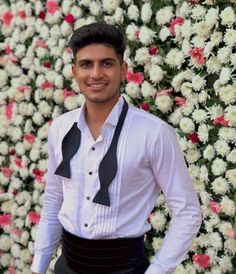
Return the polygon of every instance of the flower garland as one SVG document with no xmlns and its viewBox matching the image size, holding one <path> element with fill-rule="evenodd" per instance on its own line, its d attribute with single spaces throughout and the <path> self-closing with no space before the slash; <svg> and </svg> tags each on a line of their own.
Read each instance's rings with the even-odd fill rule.
<svg viewBox="0 0 236 274">
<path fill-rule="evenodd" d="M 72 55 L 67 43 L 73 29 L 78 28 L 85 24 L 100 20 L 117 25 L 123 30 L 127 38 L 127 46 L 125 57 L 129 67 L 126 85 L 122 87 L 123 94 L 131 103 L 164 119 L 174 127 L 202 206 L 203 218 L 202 228 L 193 243 L 187 258 L 176 270 L 175 274 L 192 273 L 204 273 L 209 274 L 236 273 L 236 190 L 236 45 L 236 1 L 198 0 L 183 1 L 179 0 L 158 1 L 144 0 L 84 0 L 10 1 L 4 0 L 0 5 L 0 120 L 0 254 L 0 273 L 31 273 L 29 269 L 33 255 L 33 244 L 42 206 L 47 157 L 47 134 L 51 121 L 60 114 L 80 106 L 84 99 L 72 77 L 71 70 Z M 170 219 L 171 213 L 165 203 L 164 196 L 160 195 L 155 208 L 149 219 L 153 229 L 147 234 L 146 243 L 150 256 L 160 248 Z M 48 273 L 52 273 L 55 257 L 51 264 Z"/>
</svg>

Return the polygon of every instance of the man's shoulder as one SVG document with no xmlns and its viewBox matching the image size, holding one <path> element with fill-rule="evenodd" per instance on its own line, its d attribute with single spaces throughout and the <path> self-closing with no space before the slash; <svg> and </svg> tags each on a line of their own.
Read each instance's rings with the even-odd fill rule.
<svg viewBox="0 0 236 274">
<path fill-rule="evenodd" d="M 78 121 L 79 116 L 80 108 L 76 108 L 76 109 L 66 112 L 67 113 L 62 114 L 53 120 L 52 124 L 54 124 L 54 126 L 62 125 L 66 125 L 68 123 L 72 123 Z"/>
</svg>

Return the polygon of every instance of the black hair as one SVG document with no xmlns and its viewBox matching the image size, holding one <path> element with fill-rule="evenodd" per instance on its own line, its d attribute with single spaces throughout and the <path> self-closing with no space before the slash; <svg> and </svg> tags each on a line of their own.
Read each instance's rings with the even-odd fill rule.
<svg viewBox="0 0 236 274">
<path fill-rule="evenodd" d="M 122 63 L 125 49 L 125 44 L 124 37 L 121 31 L 113 25 L 108 24 L 100 22 L 95 22 L 97 23 L 93 23 L 86 25 L 82 26 L 81 28 L 77 29 L 73 32 L 72 36 L 69 42 L 69 45 L 72 50 L 75 63 L 77 51 L 83 47 L 84 47 L 94 43 L 99 44 L 103 44 L 110 47 L 114 48 L 117 55 Z"/>
</svg>

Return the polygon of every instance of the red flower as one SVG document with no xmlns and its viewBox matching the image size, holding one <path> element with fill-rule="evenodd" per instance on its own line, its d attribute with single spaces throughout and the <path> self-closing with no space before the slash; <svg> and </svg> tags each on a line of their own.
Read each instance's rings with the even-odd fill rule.
<svg viewBox="0 0 236 274">
<path fill-rule="evenodd" d="M 19 86 L 18 89 L 21 93 L 22 92 L 32 91 L 32 87 L 28 86 L 21 85 L 23 86 Z"/>
<path fill-rule="evenodd" d="M 16 268 L 14 266 L 10 265 L 8 268 L 9 273 L 12 274 L 16 274 Z"/>
<path fill-rule="evenodd" d="M 149 111 L 150 110 L 150 106 L 149 103 L 145 102 L 143 102 L 143 104 L 142 102 L 140 106 L 141 108 L 142 109 L 146 111 Z"/>
<path fill-rule="evenodd" d="M 9 44 L 7 44 L 5 50 L 6 55 L 10 55 L 11 53 L 11 49 Z"/>
<path fill-rule="evenodd" d="M 20 11 L 16 14 L 20 17 L 22 18 L 20 19 L 25 19 L 26 18 L 26 14 L 24 10 Z"/>
<path fill-rule="evenodd" d="M 70 14 L 67 14 L 64 18 L 66 22 L 70 24 L 74 23 L 75 19 L 73 15 L 74 14 L 68 13 Z"/>
<path fill-rule="evenodd" d="M 144 77 L 142 73 L 140 72 L 135 73 L 131 71 L 128 71 L 126 77 L 127 81 L 130 82 L 134 82 L 138 84 L 140 84 L 144 81 Z"/>
<path fill-rule="evenodd" d="M 161 90 L 156 93 L 156 96 L 170 96 L 172 91 L 174 90 L 172 88 L 168 88 L 170 89 Z"/>
<path fill-rule="evenodd" d="M 59 10 L 59 6 L 57 2 L 54 0 L 48 0 L 46 4 L 46 6 L 47 12 L 51 14 L 51 15 L 55 15 L 53 14 L 55 13 Z"/>
<path fill-rule="evenodd" d="M 139 36 L 140 31 L 135 31 L 135 35 L 138 40 Z"/>
<path fill-rule="evenodd" d="M 13 111 L 14 102 L 12 101 L 10 101 L 6 107 L 5 110 L 5 115 L 8 120 L 12 119 Z"/>
<path fill-rule="evenodd" d="M 11 177 L 12 173 L 12 170 L 10 168 L 6 167 L 2 167 L 1 170 L 4 175 L 4 176 L 9 177 Z"/>
<path fill-rule="evenodd" d="M 149 50 L 149 54 L 152 55 L 156 55 L 158 53 L 158 49 L 155 47 L 150 47 Z"/>
<path fill-rule="evenodd" d="M 22 167 L 22 160 L 20 158 L 16 158 L 14 161 L 16 166 L 20 168 Z"/>
<path fill-rule="evenodd" d="M 2 17 L 2 20 L 5 25 L 10 26 L 11 22 L 13 18 L 14 17 L 12 12 L 9 10 L 5 12 Z"/>
<path fill-rule="evenodd" d="M 189 139 L 190 139 L 192 143 L 198 143 L 199 141 L 198 134 L 194 132 L 189 134 Z"/>
<path fill-rule="evenodd" d="M 210 260 L 210 256 L 206 254 L 194 254 L 192 257 L 192 259 L 195 265 L 200 266 L 198 267 L 206 268 L 210 266 L 211 264 Z"/>
<path fill-rule="evenodd" d="M 75 96 L 76 94 L 75 95 L 74 91 L 65 89 L 63 91 L 63 97 Z"/>
<path fill-rule="evenodd" d="M 175 25 L 182 25 L 184 23 L 184 19 L 180 17 L 178 17 L 173 19 L 172 19 L 171 23 L 169 27 L 169 29 L 171 33 L 171 34 L 175 36 Z"/>
<path fill-rule="evenodd" d="M 196 47 L 194 48 L 189 51 L 189 55 L 193 58 L 196 59 L 197 63 L 201 65 L 204 63 L 203 48 L 200 48 Z"/>
<path fill-rule="evenodd" d="M 176 96 L 174 99 L 174 100 L 176 104 L 176 105 L 180 106 L 184 106 L 186 103 L 186 99 L 182 97 Z"/>
<path fill-rule="evenodd" d="M 3 214 L 1 215 L 0 216 L 0 226 L 3 226 L 1 227 L 8 225 L 12 224 L 11 223 L 11 214 Z"/>
<path fill-rule="evenodd" d="M 39 18 L 43 20 L 45 19 L 46 15 L 44 11 L 40 11 L 38 15 Z"/>
<path fill-rule="evenodd" d="M 188 1 L 192 4 L 197 4 L 201 1 L 199 0 L 190 0 Z"/>
<path fill-rule="evenodd" d="M 48 47 L 43 40 L 38 40 L 36 43 L 37 46 L 40 47 L 45 48 L 43 49 L 48 49 Z"/>
<path fill-rule="evenodd" d="M 221 211 L 222 206 L 218 203 L 214 201 L 210 201 L 208 205 L 208 206 L 212 212 L 219 214 Z"/>
<path fill-rule="evenodd" d="M 70 47 L 66 47 L 68 48 L 65 48 L 65 51 L 70 54 L 74 53 L 73 52 L 71 48 Z"/>
<path fill-rule="evenodd" d="M 229 228 L 229 230 L 228 228 L 226 233 L 227 235 L 230 239 L 235 239 L 236 237 L 236 230 L 232 229 Z"/>
<path fill-rule="evenodd" d="M 34 143 L 36 137 L 32 134 L 25 133 L 24 136 L 24 140 L 25 140 L 31 144 Z"/>
<path fill-rule="evenodd" d="M 44 183 L 43 177 L 45 173 L 45 172 L 37 168 L 34 168 L 36 169 L 32 169 L 34 170 L 32 171 L 35 177 L 35 180 L 39 182 L 40 183 Z"/>
<path fill-rule="evenodd" d="M 11 233 L 15 234 L 16 236 L 21 237 L 22 233 L 22 231 L 20 229 L 16 228 L 15 228 L 11 230 Z"/>
<path fill-rule="evenodd" d="M 51 62 L 49 61 L 44 61 L 43 64 L 44 67 L 49 68 L 51 67 Z"/>
<path fill-rule="evenodd" d="M 37 224 L 38 223 L 40 219 L 40 215 L 33 211 L 30 211 L 28 214 L 29 219 L 32 223 Z"/>
<path fill-rule="evenodd" d="M 225 120 L 224 115 L 223 115 L 221 116 L 220 116 L 214 119 L 213 121 L 213 125 L 217 125 L 217 124 L 221 125 L 225 127 L 229 126 L 229 122 Z"/>
<path fill-rule="evenodd" d="M 41 84 L 40 87 L 42 90 L 49 89 L 53 88 L 53 84 L 49 82 L 45 82 Z"/>
</svg>

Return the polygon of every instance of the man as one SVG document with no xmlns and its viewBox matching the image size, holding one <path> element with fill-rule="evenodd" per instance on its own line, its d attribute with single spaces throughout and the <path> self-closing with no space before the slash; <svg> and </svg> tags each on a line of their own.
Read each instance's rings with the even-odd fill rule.
<svg viewBox="0 0 236 274">
<path fill-rule="evenodd" d="M 126 103 L 119 93 L 120 83 L 125 80 L 128 65 L 122 60 L 125 47 L 122 34 L 116 27 L 102 23 L 94 23 L 82 27 L 73 33 L 70 43 L 74 56 L 73 75 L 85 97 L 85 103 L 81 108 L 69 112 L 57 118 L 51 125 L 48 140 L 49 159 L 44 204 L 36 238 L 34 259 L 31 270 L 35 273 L 45 273 L 54 252 L 62 236 L 62 254 L 56 263 L 55 274 L 69 273 L 90 274 L 172 274 L 176 266 L 184 260 L 192 241 L 199 229 L 201 219 L 199 203 L 173 129 L 159 118 Z M 161 248 L 150 265 L 145 255 L 143 241 L 143 234 L 151 228 L 147 220 L 162 189 L 168 205 L 173 212 L 173 218 Z"/>
</svg>

